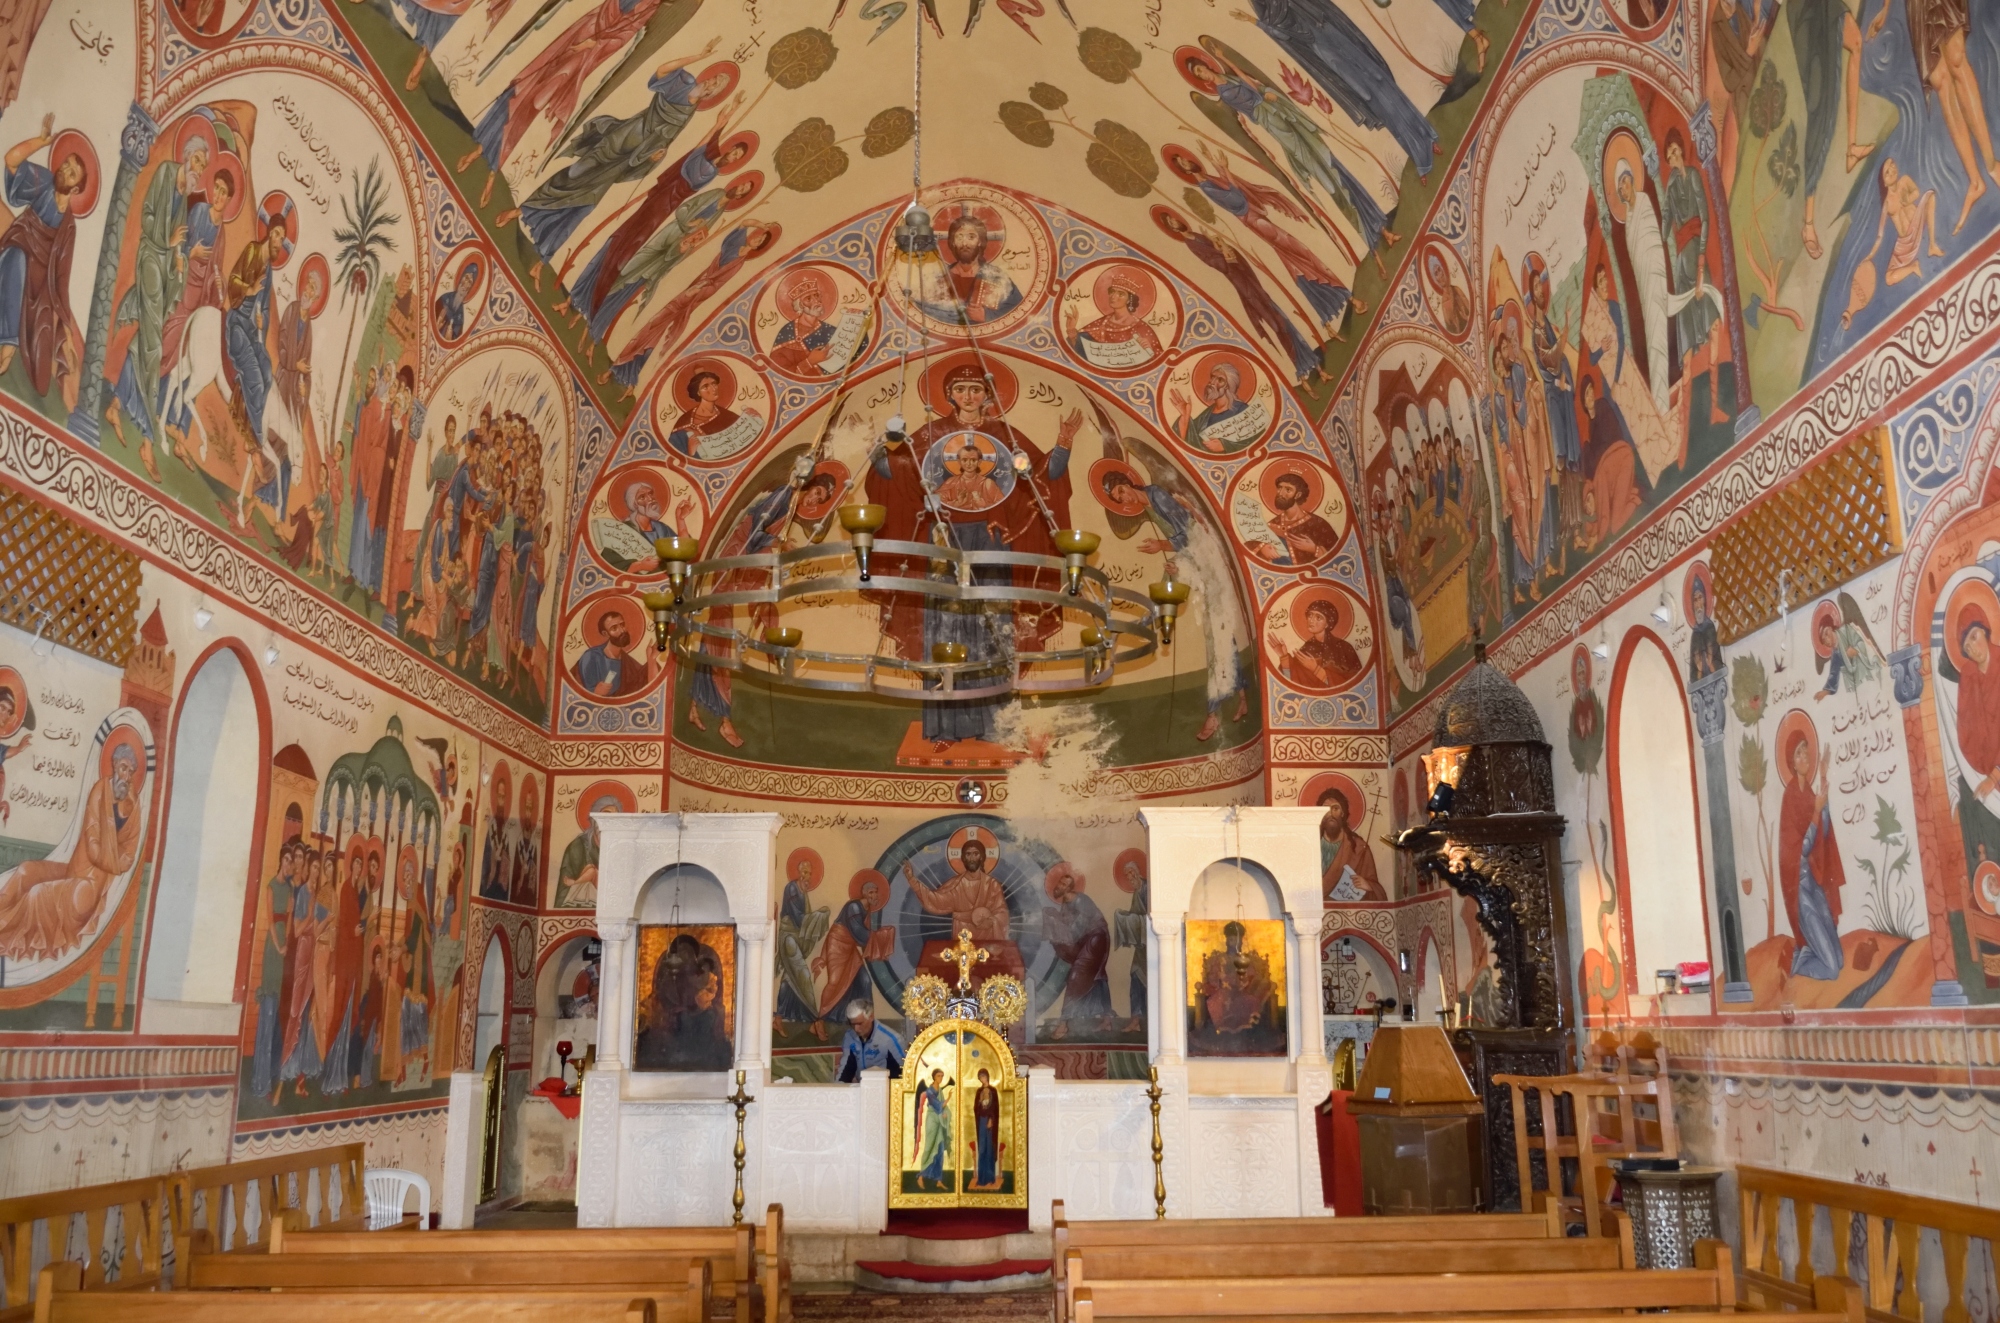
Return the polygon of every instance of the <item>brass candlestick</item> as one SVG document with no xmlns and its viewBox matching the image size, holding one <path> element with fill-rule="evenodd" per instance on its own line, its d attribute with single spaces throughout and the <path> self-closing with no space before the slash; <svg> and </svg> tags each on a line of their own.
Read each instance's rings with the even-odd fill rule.
<svg viewBox="0 0 2000 1323">
<path fill-rule="evenodd" d="M 724 1099 L 734 1105 L 736 1116 L 736 1136 L 733 1154 L 735 1178 L 732 1203 L 733 1207 L 732 1225 L 741 1226 L 743 1222 L 744 1195 L 743 1178 L 746 1151 L 745 1142 L 745 1118 L 747 1105 L 756 1099 L 744 1093 L 747 1072 L 739 1069 L 736 1073 L 736 1090 Z"/>
<path fill-rule="evenodd" d="M 1162 1091 L 1157 1066 L 1149 1067 L 1150 1084 L 1145 1096 L 1149 1097 L 1152 1122 L 1152 1157 L 1155 1170 L 1155 1182 L 1156 1220 L 1164 1220 L 1166 1216 L 1166 1200 L 1167 1194 L 1163 1172 L 1163 1145 L 1160 1118 Z"/>
</svg>

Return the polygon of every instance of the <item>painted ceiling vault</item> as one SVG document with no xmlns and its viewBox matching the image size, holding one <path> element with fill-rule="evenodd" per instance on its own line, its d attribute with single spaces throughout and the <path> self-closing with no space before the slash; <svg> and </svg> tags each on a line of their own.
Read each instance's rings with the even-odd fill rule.
<svg viewBox="0 0 2000 1323">
<path fill-rule="evenodd" d="M 48 0 L 7 28 L 0 110 L 16 126 L 6 201 L 27 251 L 19 331 L 0 339 L 0 385 L 289 581 L 385 657 L 551 739 L 660 739 L 713 759 L 911 773 L 1014 764 L 1071 731 L 1098 766 L 1307 763 L 1307 743 L 1414 719 L 1482 638 L 1549 636 L 1566 584 L 1634 542 L 1652 514 L 1901 331 L 1921 292 L 2000 221 L 2000 163 L 1968 173 L 1994 127 L 1978 90 L 2000 48 L 1969 38 L 1953 117 L 1923 114 L 1906 14 L 1885 8 L 1818 30 L 1778 23 L 1769 7 L 1670 0 L 916 0 L 142 0 L 131 7 Z M 1182 643 L 1120 671 L 1087 699 L 1020 703 L 952 733 L 908 703 L 787 692 L 654 655 L 640 596 L 663 577 L 650 543 L 670 530 L 732 555 L 825 540 L 835 506 L 862 496 L 918 528 L 875 441 L 892 415 L 907 417 L 934 485 L 963 477 L 950 520 L 1000 544 L 1039 550 L 1056 526 L 1099 532 L 1101 569 L 1131 589 L 1173 572 L 1196 588 Z M 815 648 L 919 659 L 938 624 L 897 603 L 806 598 L 784 607 Z M 1033 645 L 1073 646 L 1082 622 L 1048 615 L 1010 622 Z M 914 196 L 930 214 L 936 242 L 906 251 L 894 231 Z M 704 622 L 748 635 L 775 617 L 746 607 Z M 983 400 L 959 399 L 975 356 Z M 129 78 L 133 97 L 78 96 Z"/>
</svg>

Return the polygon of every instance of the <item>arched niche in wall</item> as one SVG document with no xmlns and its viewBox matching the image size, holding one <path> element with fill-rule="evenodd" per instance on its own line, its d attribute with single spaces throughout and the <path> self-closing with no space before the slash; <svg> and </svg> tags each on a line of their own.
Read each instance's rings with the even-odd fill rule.
<svg viewBox="0 0 2000 1323">
<path fill-rule="evenodd" d="M 637 922 L 643 924 L 724 924 L 732 922 L 728 896 L 719 879 L 707 869 L 694 864 L 680 863 L 657 870 L 641 887 Z"/>
<path fill-rule="evenodd" d="M 234 1034 L 239 1027 L 246 898 L 251 898 L 253 852 L 259 840 L 266 786 L 259 772 L 269 758 L 265 701 L 260 682 L 233 641 L 214 645 L 194 667 L 174 718 L 165 835 L 146 944 L 141 1030 L 148 1033 Z"/>
<path fill-rule="evenodd" d="M 561 1059 L 554 1046 L 565 1039 L 573 1045 L 572 1063 L 582 1060 L 587 1047 L 597 1041 L 599 975 L 594 932 L 580 931 L 560 940 L 542 954 L 536 981 L 536 1017 L 530 1076 L 536 1082 L 563 1074 Z"/>
<path fill-rule="evenodd" d="M 1664 642 L 1649 629 L 1635 629 L 1626 635 L 1613 676 L 1608 727 L 1609 789 L 1627 993 L 1653 993 L 1653 973 L 1684 962 L 1709 960 L 1698 803 L 1693 764 L 1693 733 L 1678 671 Z"/>
</svg>

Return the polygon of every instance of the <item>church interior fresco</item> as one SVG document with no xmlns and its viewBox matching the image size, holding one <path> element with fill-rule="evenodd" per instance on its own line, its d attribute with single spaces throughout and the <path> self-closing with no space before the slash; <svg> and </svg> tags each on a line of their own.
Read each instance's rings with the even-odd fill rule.
<svg viewBox="0 0 2000 1323">
<path fill-rule="evenodd" d="M 1016 1055 L 1079 1080 L 1143 1075 L 1142 803 L 1320 803 L 1338 775 L 1357 934 L 1374 886 L 1408 892 L 1384 836 L 1421 818 L 1429 720 L 1480 637 L 1541 711 L 1571 836 L 1576 987 L 1590 1024 L 1671 1023 L 1676 1054 L 1701 1062 L 1715 1157 L 1749 1152 L 1743 1098 L 1714 1082 L 1792 1068 L 1723 1044 L 1729 1024 L 1871 1024 L 2000 999 L 2000 737 L 1971 630 L 2000 582 L 1988 483 L 1997 418 L 1990 327 L 1974 295 L 1994 263 L 1996 28 L 1921 6 L 1562 0 L 999 5 L 738 6 L 699 0 L 455 6 L 414 0 L 45 0 L 15 18 L 0 69 L 7 222 L 0 271 L 6 478 L 143 553 L 146 644 L 121 672 L 0 626 L 0 683 L 25 709 L 0 715 L 0 871 L 88 854 L 87 819 L 127 802 L 85 930 L 27 933 L 0 890 L 0 1029 L 62 1041 L 158 1038 L 155 982 L 180 730 L 209 701 L 257 736 L 231 777 L 245 807 L 212 838 L 253 880 L 235 894 L 241 1013 L 199 1066 L 161 1065 L 146 1093 L 201 1153 L 218 1123 L 241 1153 L 352 1133 L 432 1162 L 450 1069 L 472 1069 L 481 960 L 499 933 L 510 1076 L 529 1079 L 539 963 L 595 904 L 594 811 L 778 809 L 776 1063 L 788 1079 L 836 1079 L 847 1002 L 865 995 L 888 1017 L 939 927 L 901 869 L 951 885 L 979 839 L 1035 1009 Z M 697 535 L 709 555 L 820 538 L 890 413 L 945 431 L 967 339 L 889 237 L 910 192 L 913 39 L 924 24 L 925 202 L 983 285 L 982 366 L 1114 581 L 1139 590 L 1171 567 L 1198 587 L 1177 644 L 1084 698 L 1026 701 L 986 714 L 951 758 L 907 704 L 806 695 L 657 658 L 641 602 L 654 526 Z M 1719 524 L 1837 438 L 1884 424 L 1906 550 L 1866 575 L 1725 646 L 1690 588 Z M 1689 715 L 1700 879 L 1677 892 L 1716 967 L 1713 1014 L 1674 1024 L 1642 967 L 1606 727 L 1636 631 L 1662 640 Z M 920 648 L 908 624 L 809 601 L 785 615 L 821 647 Z M 1455 903 L 1418 964 L 1472 998 L 1491 952 Z M 1834 1174 L 1866 1165 L 1866 1117 L 1800 1159 Z M 1712 760 L 1691 692 L 1717 666 L 1729 679 Z M 1990 1088 L 1992 1067 L 1961 1055 L 1923 1065 L 1927 1082 Z M 41 1142 L 46 1100 L 0 1110 L 10 1149 Z M 1823 1095 L 1888 1076 L 1882 1061 L 1816 1066 Z M 1797 1094 L 1779 1109 L 1794 1136 L 1828 1105 Z M 320 942 L 347 905 L 366 918 L 359 943 Z M 243 677 L 195 692 L 225 642 Z M 951 802 L 964 774 L 995 795 L 982 809 Z M 1939 1130 L 2000 1130 L 1987 1103 Z"/>
</svg>

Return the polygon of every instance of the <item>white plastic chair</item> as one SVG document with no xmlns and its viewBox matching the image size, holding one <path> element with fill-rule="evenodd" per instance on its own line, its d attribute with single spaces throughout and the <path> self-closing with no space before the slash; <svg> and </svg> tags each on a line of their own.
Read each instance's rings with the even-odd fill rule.
<svg viewBox="0 0 2000 1323">
<path fill-rule="evenodd" d="M 365 1170 L 364 1181 L 368 1210 L 368 1228 L 372 1231 L 398 1226 L 405 1215 L 404 1206 L 408 1192 L 414 1188 L 418 1196 L 418 1230 L 428 1230 L 430 1222 L 431 1190 L 426 1177 L 409 1169 L 375 1168 Z"/>
</svg>

